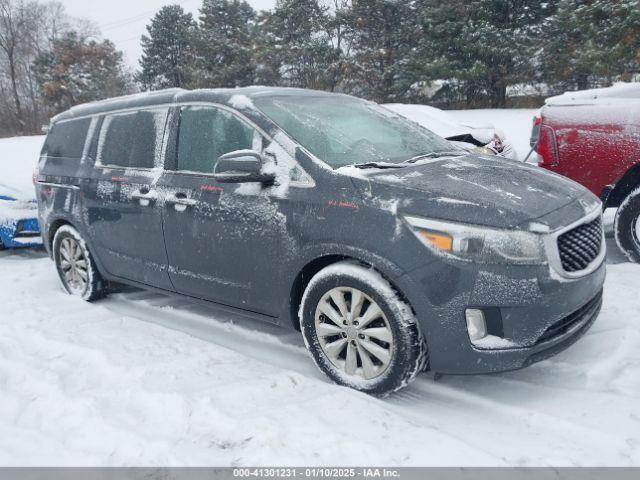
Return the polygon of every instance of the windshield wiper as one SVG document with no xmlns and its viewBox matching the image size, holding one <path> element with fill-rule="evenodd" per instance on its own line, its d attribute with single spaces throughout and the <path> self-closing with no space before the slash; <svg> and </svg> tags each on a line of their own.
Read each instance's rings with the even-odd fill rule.
<svg viewBox="0 0 640 480">
<path fill-rule="evenodd" d="M 408 164 L 415 163 L 420 160 L 428 158 L 436 158 L 462 155 L 465 152 L 459 151 L 438 151 L 432 152 L 417 155 L 413 157 L 402 162 L 402 164 Z"/>
<path fill-rule="evenodd" d="M 404 166 L 400 164 L 383 163 L 373 162 L 365 162 L 367 163 L 353 164 L 353 167 L 363 169 L 375 168 L 382 169 L 390 169 L 401 168 Z"/>
</svg>

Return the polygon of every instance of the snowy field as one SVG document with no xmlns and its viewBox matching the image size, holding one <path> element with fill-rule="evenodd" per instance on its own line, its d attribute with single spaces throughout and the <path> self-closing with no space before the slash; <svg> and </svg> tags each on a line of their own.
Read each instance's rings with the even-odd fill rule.
<svg viewBox="0 0 640 480">
<path fill-rule="evenodd" d="M 587 335 L 562 354 L 518 372 L 481 376 L 445 376 L 435 381 L 425 373 L 410 387 L 383 401 L 329 383 L 313 364 L 299 334 L 226 314 L 183 300 L 132 289 L 120 292 L 92 305 L 63 294 L 52 263 L 41 251 L 0 253 L 0 465 L 430 465 L 524 465 L 584 466 L 640 465 L 640 331 L 638 327 L 640 266 L 626 263 L 609 237 L 609 268 L 602 314 Z M 527 149 L 531 111 L 498 111 L 483 120 L 496 124 L 521 149 Z M 0 139 L 0 160 L 6 160 L 5 150 Z M 468 119 L 473 112 L 453 112 Z"/>
</svg>

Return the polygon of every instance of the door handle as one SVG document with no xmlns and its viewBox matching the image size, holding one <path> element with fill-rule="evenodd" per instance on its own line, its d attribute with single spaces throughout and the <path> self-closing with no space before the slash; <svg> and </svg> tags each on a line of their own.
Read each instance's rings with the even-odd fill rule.
<svg viewBox="0 0 640 480">
<path fill-rule="evenodd" d="M 131 198 L 138 201 L 141 206 L 148 206 L 158 198 L 155 192 L 144 189 L 138 191 L 131 194 Z"/>
<path fill-rule="evenodd" d="M 198 202 L 193 199 L 187 198 L 185 194 L 178 193 L 167 198 L 166 201 L 167 204 L 173 204 L 176 211 L 182 212 L 186 210 L 188 206 L 191 207 L 196 206 Z"/>
</svg>

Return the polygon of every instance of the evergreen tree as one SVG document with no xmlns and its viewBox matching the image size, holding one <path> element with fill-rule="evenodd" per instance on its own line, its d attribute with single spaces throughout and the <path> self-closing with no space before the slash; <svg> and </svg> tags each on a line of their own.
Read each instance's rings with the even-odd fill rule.
<svg viewBox="0 0 640 480">
<path fill-rule="evenodd" d="M 393 0 L 353 0 L 351 10 L 347 13 L 350 27 L 349 31 L 353 38 L 353 56 L 351 60 L 353 74 L 349 89 L 355 93 L 369 97 L 381 102 L 387 102 L 397 100 L 406 94 L 409 86 L 406 65 L 411 51 L 421 36 L 421 30 L 417 20 L 419 2 L 414 1 L 404 2 Z"/>
<path fill-rule="evenodd" d="M 327 29 L 328 16 L 326 7 L 321 6 L 317 0 L 278 0 L 274 10 L 269 19 L 268 28 L 268 35 L 270 39 L 270 49 L 276 52 L 284 84 L 291 86 L 319 89 L 335 89 L 335 79 L 330 73 L 330 67 L 340 55 L 336 48 L 331 45 Z"/>
<path fill-rule="evenodd" d="M 129 76 L 125 71 L 122 60 L 122 53 L 116 50 L 114 44 L 108 40 L 100 42 L 85 39 L 76 32 L 70 32 L 54 42 L 51 50 L 41 53 L 35 61 L 36 79 L 42 97 L 46 106 L 57 112 L 63 111 L 77 104 L 122 95 L 130 92 L 132 88 Z"/>
<path fill-rule="evenodd" d="M 280 53 L 280 39 L 273 26 L 274 18 L 271 11 L 262 11 L 257 16 L 255 34 L 255 40 L 256 48 L 254 49 L 255 75 L 254 79 L 256 84 L 261 85 L 276 86 L 282 84 L 282 56 Z"/>
<path fill-rule="evenodd" d="M 444 3 L 439 0 L 425 0 L 421 7 L 424 36 L 412 59 L 410 70 L 427 78 L 448 80 L 450 92 L 464 94 L 468 103 L 472 98 L 487 97 L 492 107 L 504 107 L 506 103 L 506 90 L 508 85 L 524 82 L 531 83 L 534 71 L 532 58 L 541 47 L 541 32 L 547 18 L 555 12 L 557 1 L 533 2 L 526 0 L 454 0 Z"/>
<path fill-rule="evenodd" d="M 252 7 L 244 0 L 204 0 L 200 13 L 200 21 L 197 44 L 198 65 L 202 73 L 198 86 L 215 87 L 234 87 L 250 85 L 254 82 L 255 63 L 253 50 L 254 44 L 253 34 L 256 14 Z"/>
<path fill-rule="evenodd" d="M 610 84 L 613 79 L 628 79 L 632 74 L 640 72 L 640 5 L 637 0 L 561 0 L 557 13 L 545 28 L 545 45 L 541 58 L 541 65 L 545 80 L 555 85 L 559 91 L 591 88 Z"/>
<path fill-rule="evenodd" d="M 353 50 L 354 38 L 351 22 L 352 0 L 324 0 L 328 7 L 327 17 L 325 21 L 327 36 L 334 50 L 327 68 L 328 82 L 330 90 L 339 89 L 343 91 L 352 89 L 354 85 L 350 85 L 353 74 L 353 65 L 350 59 Z"/>
<path fill-rule="evenodd" d="M 180 5 L 171 5 L 164 7 L 156 14 L 147 27 L 147 35 L 143 35 L 142 40 L 143 55 L 140 62 L 141 70 L 137 75 L 137 79 L 145 90 L 153 90 L 174 87 L 183 87 L 191 82 L 190 73 L 193 66 L 193 49 L 192 44 L 196 26 L 191 13 L 186 13 Z"/>
</svg>

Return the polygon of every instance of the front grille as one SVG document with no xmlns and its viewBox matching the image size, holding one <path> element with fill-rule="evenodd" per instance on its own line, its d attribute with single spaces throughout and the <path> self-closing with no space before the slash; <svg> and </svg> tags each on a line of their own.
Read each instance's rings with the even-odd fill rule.
<svg viewBox="0 0 640 480">
<path fill-rule="evenodd" d="M 600 217 L 589 223 L 583 224 L 563 234 L 558 237 L 558 248 L 561 262 L 563 269 L 567 272 L 578 272 L 587 268 L 599 255 L 603 247 L 602 243 L 603 239 L 602 221 Z"/>
<path fill-rule="evenodd" d="M 537 341 L 536 344 L 539 344 L 543 342 L 562 335 L 566 333 L 574 327 L 591 318 L 596 310 L 600 308 L 602 301 L 603 292 L 601 291 L 591 301 L 576 311 L 552 325 L 545 331 Z"/>
</svg>

